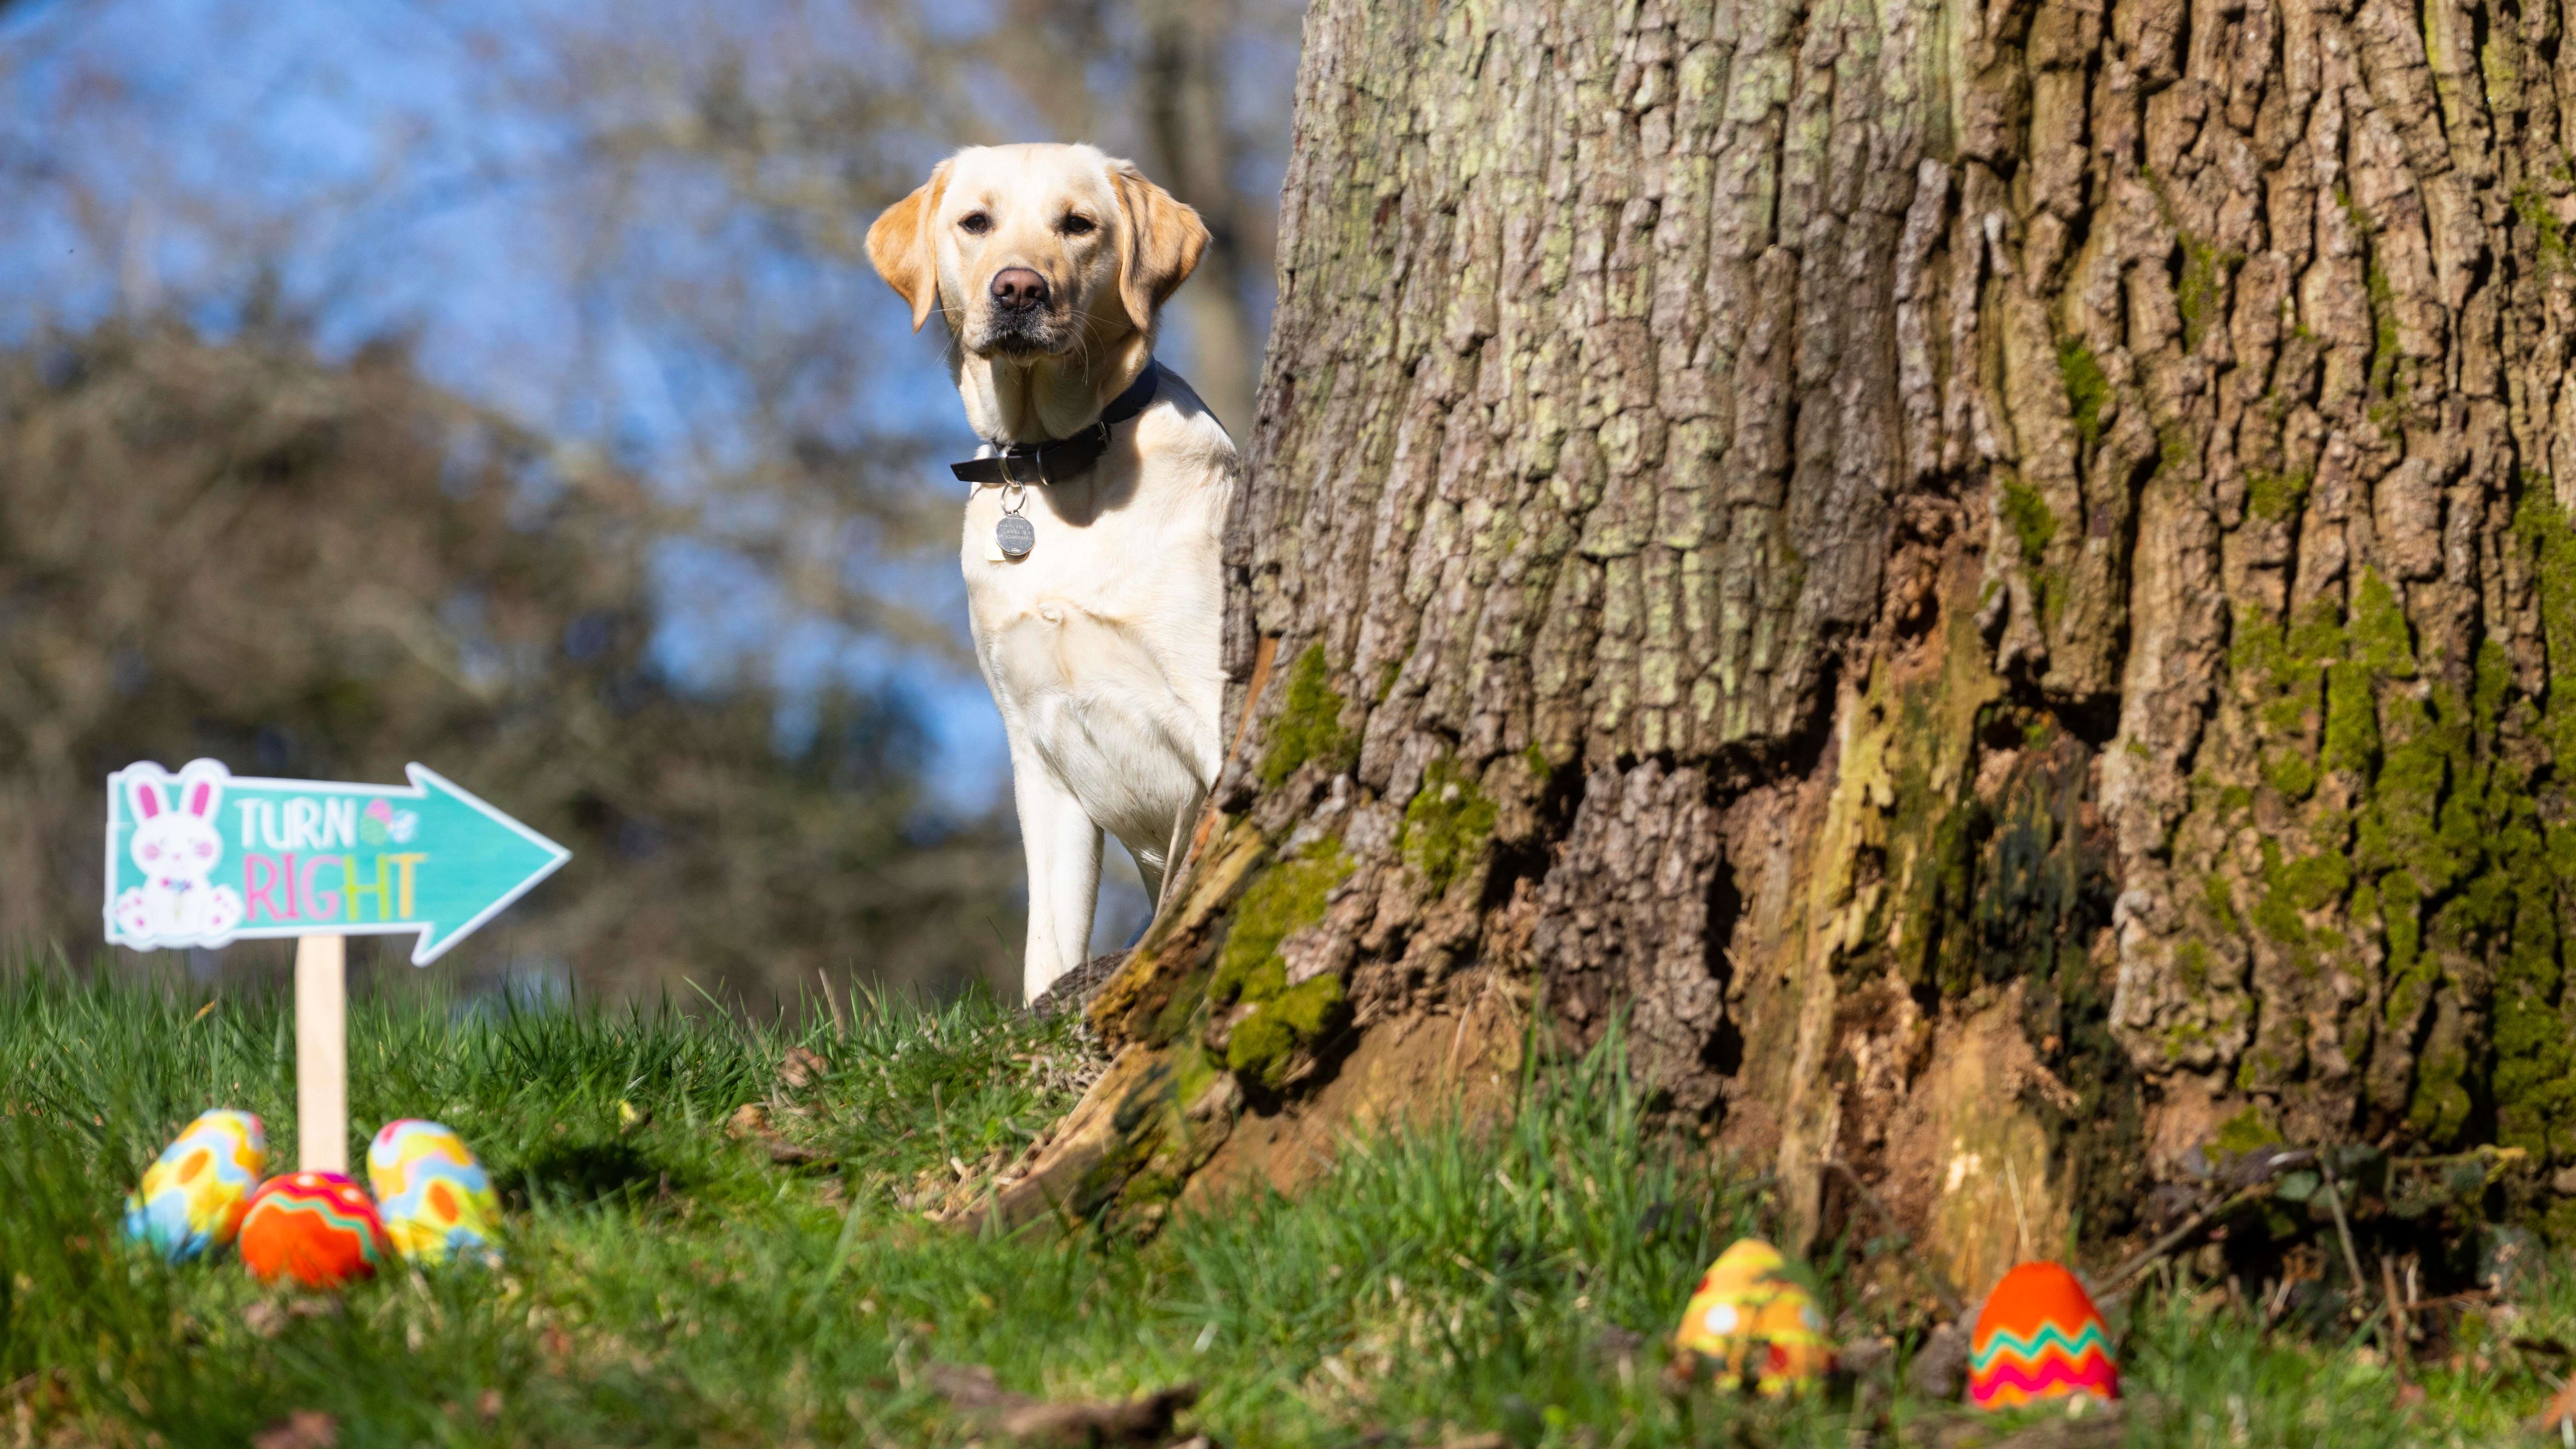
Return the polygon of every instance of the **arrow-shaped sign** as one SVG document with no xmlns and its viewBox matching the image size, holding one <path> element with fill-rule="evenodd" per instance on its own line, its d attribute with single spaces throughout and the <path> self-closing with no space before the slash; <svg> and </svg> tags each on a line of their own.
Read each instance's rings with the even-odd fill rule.
<svg viewBox="0 0 2576 1449">
<path fill-rule="evenodd" d="M 410 764 L 405 787 L 234 777 L 221 762 L 200 758 L 173 775 L 154 763 L 138 763 L 109 776 L 106 921 L 108 941 L 140 949 L 222 945 L 241 939 L 417 933 L 413 964 L 428 964 L 566 862 L 569 852 L 421 764 Z"/>
</svg>

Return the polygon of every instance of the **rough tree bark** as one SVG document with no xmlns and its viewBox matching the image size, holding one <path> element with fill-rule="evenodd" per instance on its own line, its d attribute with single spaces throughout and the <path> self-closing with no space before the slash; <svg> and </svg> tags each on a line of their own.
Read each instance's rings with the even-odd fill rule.
<svg viewBox="0 0 2576 1449">
<path fill-rule="evenodd" d="M 2022 1244 L 2127 1231 L 2148 1183 L 2258 1140 L 2520 1145 L 2541 1170 L 2576 1164 L 2576 1065 L 2561 974 L 2576 843 L 2555 756 L 2576 743 L 2576 702 L 2551 673 L 2576 645 L 2576 397 L 2569 396 L 2571 178 L 2559 92 L 2576 90 L 2558 6 L 2387 0 L 1744 0 L 1436 5 L 1320 0 L 1311 13 L 1281 235 L 1281 296 L 1252 443 L 1228 638 L 1241 733 L 1191 873 L 1094 1015 L 1119 1057 L 1098 1089 L 1000 1189 L 1005 1216 L 1107 1207 L 1147 1217 L 1248 1122 L 1298 1108 L 1391 1033 L 1525 982 L 1532 1009 L 1580 1041 L 1625 1009 L 1635 1061 L 1670 1101 L 1776 1173 L 1794 1229 L 1832 1228 L 1858 1179 L 1935 1243 L 1954 1282 L 1977 1288 Z M 2552 1213 L 2546 1170 L 2521 1181 L 2520 1211 Z"/>
</svg>

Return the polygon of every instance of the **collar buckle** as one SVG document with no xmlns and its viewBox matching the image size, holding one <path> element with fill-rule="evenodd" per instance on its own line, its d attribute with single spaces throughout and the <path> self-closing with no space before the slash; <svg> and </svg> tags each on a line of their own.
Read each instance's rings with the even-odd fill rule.
<svg viewBox="0 0 2576 1449">
<path fill-rule="evenodd" d="M 1045 445 L 1008 445 L 995 455 L 1001 464 L 1002 480 L 1006 486 L 1043 486 L 1049 484 L 1045 466 Z M 1015 465 L 1028 464 L 1026 477 Z"/>
</svg>

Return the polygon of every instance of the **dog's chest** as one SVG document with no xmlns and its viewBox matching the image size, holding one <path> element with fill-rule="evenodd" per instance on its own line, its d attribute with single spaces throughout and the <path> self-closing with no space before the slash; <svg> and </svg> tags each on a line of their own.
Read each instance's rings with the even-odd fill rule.
<svg viewBox="0 0 2576 1449">
<path fill-rule="evenodd" d="M 1057 696 L 1093 709 L 1140 710 L 1158 717 L 1175 708 L 1212 713 L 1218 688 L 1216 643 L 1221 602 L 1219 534 L 1225 490 L 1177 483 L 1148 468 L 1104 480 L 1104 486 L 1051 493 L 1031 488 L 1008 509 L 1000 489 L 980 489 L 967 506 L 961 555 L 977 642 L 988 678 L 1007 709 L 1028 714 Z M 994 536 L 1006 515 L 1025 519 L 1030 541 L 1024 557 L 995 559 Z"/>
</svg>

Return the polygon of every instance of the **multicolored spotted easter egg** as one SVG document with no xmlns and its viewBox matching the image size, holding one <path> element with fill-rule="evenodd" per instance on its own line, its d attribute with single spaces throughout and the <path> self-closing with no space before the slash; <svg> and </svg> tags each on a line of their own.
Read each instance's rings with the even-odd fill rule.
<svg viewBox="0 0 2576 1449">
<path fill-rule="evenodd" d="M 429 1265 L 447 1262 L 452 1255 L 462 1260 L 489 1261 L 497 1238 L 499 1206 L 487 1174 L 455 1132 L 436 1122 L 405 1118 L 384 1125 L 368 1150 L 368 1172 L 387 1234 L 404 1259 Z"/>
<path fill-rule="evenodd" d="M 1834 1356 L 1822 1314 L 1810 1293 L 1786 1274 L 1787 1262 L 1770 1244 L 1748 1237 L 1731 1244 L 1707 1270 L 1690 1299 L 1674 1339 L 1675 1351 L 1693 1353 L 1713 1365 L 1716 1382 L 1728 1386 L 1740 1385 L 1749 1373 L 1763 1396 L 1777 1397 L 1804 1390 L 1832 1368 Z"/>
<path fill-rule="evenodd" d="M 196 1117 L 145 1171 L 140 1188 L 126 1199 L 125 1224 L 129 1237 L 144 1242 L 173 1262 L 187 1261 L 233 1242 L 266 1166 L 264 1131 L 259 1117 L 245 1112 L 216 1108 Z"/>
<path fill-rule="evenodd" d="M 2087 1394 L 2106 1400 L 2118 1399 L 2118 1375 L 2106 1323 L 2081 1283 L 2065 1268 L 2052 1262 L 2030 1262 L 2011 1269 L 1989 1295 L 1974 1324 L 1970 1345 L 1969 1390 L 1971 1401 L 1981 1408 L 2001 1408 L 2041 1399 Z"/>
<path fill-rule="evenodd" d="M 370 1278 L 393 1254 L 374 1203 L 355 1181 L 338 1173 L 301 1171 L 270 1179 L 253 1195 L 238 1238 L 242 1259 L 253 1275 L 265 1283 L 289 1276 L 312 1288 L 335 1288 L 353 1280 Z"/>
</svg>

